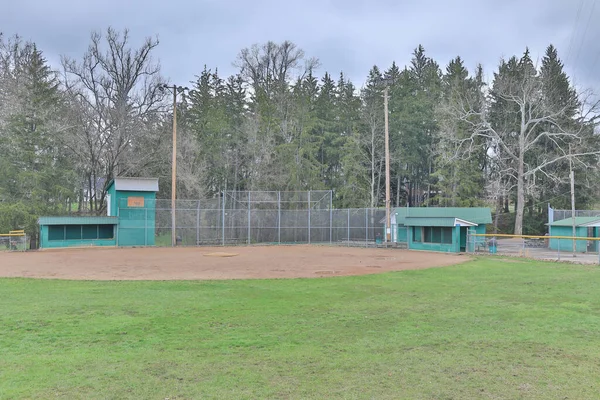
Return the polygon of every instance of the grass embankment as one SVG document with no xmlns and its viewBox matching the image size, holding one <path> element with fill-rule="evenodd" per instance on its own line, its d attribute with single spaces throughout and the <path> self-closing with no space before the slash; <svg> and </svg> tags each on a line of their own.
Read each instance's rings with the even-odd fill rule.
<svg viewBox="0 0 600 400">
<path fill-rule="evenodd" d="M 596 267 L 493 258 L 476 260 L 459 266 L 367 276 L 314 279 L 191 282 L 88 282 L 18 279 L 0 279 L 0 398 L 137 399 L 375 398 L 379 399 L 564 398 L 575 399 L 600 398 L 600 269 Z"/>
</svg>

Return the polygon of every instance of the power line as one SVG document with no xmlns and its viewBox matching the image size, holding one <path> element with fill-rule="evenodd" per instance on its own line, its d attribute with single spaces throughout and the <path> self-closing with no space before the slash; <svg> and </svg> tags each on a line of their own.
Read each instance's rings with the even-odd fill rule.
<svg viewBox="0 0 600 400">
<path fill-rule="evenodd" d="M 583 47 L 589 26 L 593 15 L 595 10 L 596 1 L 592 1 L 592 6 L 584 31 L 579 48 L 577 52 L 575 60 L 573 66 L 573 74 L 577 73 L 575 72 L 577 64 L 581 50 Z"/>
<path fill-rule="evenodd" d="M 574 33 L 576 30 L 579 19 L 584 1 L 585 0 L 581 0 L 577 11 L 575 21 L 573 25 L 573 32 L 571 35 L 566 61 L 567 62 L 569 61 L 575 36 Z"/>
<path fill-rule="evenodd" d="M 597 63 L 600 58 L 600 50 L 599 50 L 592 64 L 591 63 L 591 67 L 588 71 L 588 73 L 587 77 L 589 78 L 591 74 L 592 74 Z"/>
</svg>

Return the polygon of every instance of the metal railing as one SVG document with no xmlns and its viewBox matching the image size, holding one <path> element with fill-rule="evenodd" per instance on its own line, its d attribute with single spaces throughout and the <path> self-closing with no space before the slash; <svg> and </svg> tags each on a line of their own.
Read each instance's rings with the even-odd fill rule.
<svg viewBox="0 0 600 400">
<path fill-rule="evenodd" d="M 0 251 L 26 251 L 28 248 L 28 237 L 23 230 L 14 230 L 16 231 L 11 231 L 7 234 L 0 234 Z"/>
<path fill-rule="evenodd" d="M 600 237 L 585 237 L 538 235 L 481 234 L 477 234 L 467 231 L 467 252 L 471 253 L 504 255 L 546 260 L 563 261 L 573 261 L 585 263 L 595 263 L 600 264 Z"/>
</svg>

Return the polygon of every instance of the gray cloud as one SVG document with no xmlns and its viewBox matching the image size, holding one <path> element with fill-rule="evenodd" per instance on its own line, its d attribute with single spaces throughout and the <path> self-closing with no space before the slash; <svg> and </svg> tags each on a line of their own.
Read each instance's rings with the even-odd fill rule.
<svg viewBox="0 0 600 400">
<path fill-rule="evenodd" d="M 596 23 L 600 18 L 600 4 L 596 7 L 593 0 L 488 0 L 426 0 L 416 1 L 372 0 L 308 0 L 288 3 L 276 0 L 183 0 L 167 2 L 163 0 L 106 0 L 102 1 L 58 0 L 51 2 L 36 0 L 22 0 L 4 3 L 0 17 L 0 28 L 7 35 L 18 34 L 37 43 L 51 63 L 58 68 L 60 54 L 78 57 L 86 50 L 90 32 L 112 26 L 117 29 L 129 28 L 134 45 L 147 36 L 159 36 L 160 44 L 155 55 L 162 62 L 163 74 L 175 82 L 186 84 L 200 73 L 205 64 L 210 68 L 218 67 L 223 75 L 236 73 L 232 63 L 241 48 L 271 40 L 292 40 L 310 56 L 319 57 L 322 66 L 319 72 L 329 71 L 336 79 L 341 70 L 358 85 L 364 80 L 371 66 L 376 64 L 385 70 L 395 60 L 401 67 L 410 62 L 412 49 L 422 43 L 427 51 L 442 67 L 453 57 L 460 55 L 471 69 L 481 62 L 490 78 L 501 57 L 519 55 L 529 46 L 533 57 L 541 59 L 547 46 L 551 43 L 557 47 L 569 73 L 578 86 L 600 90 L 600 26 Z"/>
</svg>

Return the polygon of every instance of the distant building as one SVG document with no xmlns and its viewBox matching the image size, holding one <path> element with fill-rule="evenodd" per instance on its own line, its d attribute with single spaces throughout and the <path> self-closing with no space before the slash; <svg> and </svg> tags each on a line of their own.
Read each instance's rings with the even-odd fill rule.
<svg viewBox="0 0 600 400">
<path fill-rule="evenodd" d="M 486 225 L 492 222 L 491 212 L 490 208 L 463 207 L 401 207 L 394 210 L 391 216 L 392 242 L 406 242 L 409 249 L 420 250 L 426 250 L 457 253 L 466 251 L 467 243 L 467 230 L 477 234 L 486 234 Z"/>
<path fill-rule="evenodd" d="M 119 177 L 110 182 L 107 192 L 107 215 L 90 217 L 40 217 L 38 221 L 40 228 L 40 248 L 88 247 L 93 246 L 153 246 L 155 242 L 155 197 L 158 190 L 158 178 L 127 178 Z"/>
<path fill-rule="evenodd" d="M 554 250 L 569 251 L 573 251 L 573 239 L 568 239 L 551 238 L 553 236 L 560 236 L 573 237 L 573 223 L 575 223 L 575 237 L 587 237 L 596 238 L 600 237 L 600 217 L 576 217 L 574 218 L 568 218 L 548 223 L 549 229 L 549 234 L 551 237 L 549 241 L 549 248 Z M 592 240 L 576 240 L 576 252 L 598 252 L 598 241 Z"/>
</svg>

